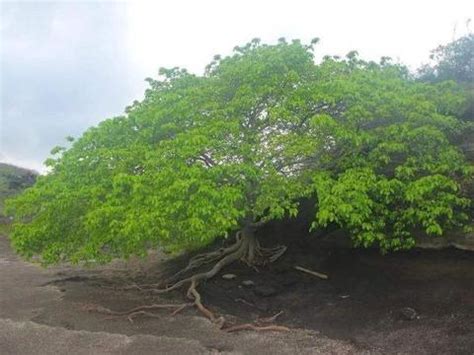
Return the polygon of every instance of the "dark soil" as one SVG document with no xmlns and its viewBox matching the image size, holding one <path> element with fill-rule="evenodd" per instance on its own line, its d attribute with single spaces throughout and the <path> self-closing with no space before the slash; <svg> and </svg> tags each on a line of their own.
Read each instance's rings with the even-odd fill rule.
<svg viewBox="0 0 474 355">
<path fill-rule="evenodd" d="M 257 273 L 241 265 L 230 266 L 226 271 L 238 275 L 237 279 L 227 280 L 217 278 L 208 282 L 201 290 L 207 303 L 215 308 L 247 320 L 284 311 L 278 322 L 287 326 L 317 330 L 331 338 L 351 341 L 362 349 L 378 349 L 387 352 L 446 354 L 474 354 L 474 257 L 472 253 L 454 250 L 436 251 L 415 251 L 382 256 L 377 251 L 345 250 L 320 250 L 316 252 L 309 249 L 290 250 L 288 255 L 278 263 Z M 330 279 L 324 280 L 293 269 L 296 265 L 327 274 Z M 248 288 L 242 285 L 242 280 L 252 280 L 256 285 Z M 274 290 L 272 294 L 265 297 L 259 289 Z"/>
<path fill-rule="evenodd" d="M 217 277 L 200 286 L 200 291 L 206 304 L 214 311 L 231 315 L 243 322 L 283 312 L 277 322 L 285 326 L 316 330 L 330 338 L 348 341 L 361 350 L 389 353 L 444 354 L 474 354 L 474 253 L 455 249 L 435 250 L 414 250 L 383 255 L 377 250 L 328 247 L 316 237 L 292 238 L 288 231 L 298 232 L 297 228 L 288 229 L 286 225 L 274 225 L 261 232 L 261 240 L 267 245 L 280 242 L 288 245 L 288 252 L 277 262 L 256 271 L 242 264 L 234 264 L 226 268 L 224 272 L 238 275 L 232 281 Z M 327 281 L 294 269 L 296 265 L 329 275 Z M 250 286 L 244 284 L 248 280 L 254 283 Z"/>
</svg>

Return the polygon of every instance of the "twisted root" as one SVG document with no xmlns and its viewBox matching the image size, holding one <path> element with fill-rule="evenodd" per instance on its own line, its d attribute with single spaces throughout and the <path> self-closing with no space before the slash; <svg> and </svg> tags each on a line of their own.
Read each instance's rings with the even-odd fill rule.
<svg viewBox="0 0 474 355">
<path fill-rule="evenodd" d="M 157 294 L 162 294 L 176 290 L 188 284 L 187 297 L 193 302 L 190 304 L 180 305 L 179 311 L 190 305 L 194 305 L 203 315 L 222 329 L 224 326 L 225 321 L 223 317 L 216 317 L 214 313 L 204 306 L 197 288 L 200 282 L 208 280 L 212 278 L 228 265 L 240 260 L 250 266 L 254 267 L 274 262 L 286 252 L 286 246 L 279 246 L 272 248 L 263 248 L 254 236 L 253 231 L 250 232 L 245 230 L 237 233 L 235 243 L 227 248 L 223 248 L 209 253 L 201 254 L 191 258 L 187 266 L 170 277 L 166 282 L 171 285 L 164 288 L 158 288 L 161 284 L 134 285 L 129 288 L 136 288 L 140 290 L 147 290 Z M 262 331 L 263 330 L 289 330 L 285 327 L 268 325 L 242 324 L 244 325 L 234 326 L 224 329 L 229 332 L 247 329 Z M 130 315 L 147 315 L 144 307 L 138 307 L 141 309 L 134 309 L 129 311 L 124 314 L 119 314 L 113 313 L 117 316 L 126 316 L 130 319 Z M 208 271 L 197 273 L 191 276 L 182 278 L 186 274 L 210 263 L 215 263 Z M 168 304 L 160 308 L 170 308 Z"/>
<path fill-rule="evenodd" d="M 168 279 L 168 282 L 175 282 L 170 286 L 160 289 L 155 289 L 159 284 L 149 285 L 142 285 L 141 288 L 151 288 L 154 293 L 166 293 L 177 289 L 187 284 L 194 284 L 194 289 L 198 285 L 200 281 L 211 279 L 226 266 L 236 261 L 240 260 L 250 266 L 264 265 L 274 262 L 286 252 L 286 246 L 279 246 L 272 248 L 263 248 L 253 234 L 244 236 L 241 232 L 237 232 L 236 241 L 232 246 L 215 251 L 210 253 L 200 254 L 192 258 L 186 267 L 178 272 Z M 176 281 L 181 276 L 189 272 L 212 262 L 215 262 L 214 266 L 209 270 L 205 272 L 195 274 L 189 277 Z"/>
<path fill-rule="evenodd" d="M 147 311 L 147 310 L 162 309 L 174 309 L 172 315 L 177 314 L 185 308 L 194 305 L 191 303 L 186 303 L 184 304 L 155 304 L 139 306 L 126 311 L 121 312 L 112 310 L 108 308 L 99 305 L 93 304 L 89 304 L 83 305 L 82 309 L 86 311 L 99 313 L 108 315 L 112 316 L 107 319 L 113 319 L 125 317 L 133 324 L 133 318 L 141 315 L 151 317 L 159 317 L 159 315 Z"/>
</svg>

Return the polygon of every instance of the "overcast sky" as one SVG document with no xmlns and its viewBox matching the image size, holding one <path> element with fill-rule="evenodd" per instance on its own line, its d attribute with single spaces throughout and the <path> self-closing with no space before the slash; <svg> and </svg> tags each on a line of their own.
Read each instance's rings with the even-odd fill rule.
<svg viewBox="0 0 474 355">
<path fill-rule="evenodd" d="M 53 146 L 63 143 L 66 135 L 78 136 L 88 127 L 106 118 L 121 114 L 126 106 L 136 99 L 140 99 L 145 88 L 144 77 L 156 76 L 159 67 L 181 66 L 199 74 L 215 54 L 229 54 L 235 45 L 243 44 L 256 36 L 271 44 L 280 37 L 299 38 L 307 42 L 314 37 L 322 38 L 317 50 L 320 56 L 327 54 L 344 55 L 351 50 L 358 50 L 363 58 L 377 60 L 382 56 L 389 56 L 414 68 L 427 61 L 430 50 L 468 32 L 467 20 L 474 17 L 474 5 L 472 0 L 391 1 L 347 0 L 229 1 L 209 0 L 129 1 L 62 1 L 54 2 L 32 1 L 1 1 L 0 25 L 1 36 L 0 49 L 0 160 L 43 171 L 42 163 Z"/>
</svg>

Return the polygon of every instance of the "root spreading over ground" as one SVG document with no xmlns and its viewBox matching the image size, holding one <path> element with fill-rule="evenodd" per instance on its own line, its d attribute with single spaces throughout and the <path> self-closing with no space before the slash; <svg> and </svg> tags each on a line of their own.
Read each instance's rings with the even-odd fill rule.
<svg viewBox="0 0 474 355">
<path fill-rule="evenodd" d="M 175 315 L 181 311 L 185 308 L 194 305 L 191 303 L 185 303 L 183 304 L 156 304 L 146 305 L 135 307 L 129 310 L 121 312 L 112 310 L 108 308 L 99 305 L 93 304 L 86 304 L 82 306 L 83 310 L 91 312 L 95 312 L 112 316 L 107 319 L 115 319 L 125 317 L 131 322 L 133 323 L 133 318 L 140 316 L 154 317 L 156 318 L 160 316 L 156 314 L 151 312 L 151 310 L 162 309 L 173 309 L 172 315 Z"/>
<path fill-rule="evenodd" d="M 286 246 L 280 246 L 269 248 L 262 247 L 255 236 L 253 229 L 245 229 L 237 233 L 235 243 L 228 247 L 207 253 L 201 254 L 191 258 L 187 266 L 167 279 L 165 288 L 158 288 L 164 284 L 156 284 L 136 285 L 129 287 L 158 294 L 164 294 L 188 285 L 186 296 L 192 303 L 172 304 L 140 306 L 124 312 L 116 312 L 103 307 L 96 307 L 95 311 L 117 317 L 127 317 L 130 321 L 138 315 L 156 317 L 157 315 L 148 311 L 155 309 L 173 309 L 173 315 L 187 307 L 194 306 L 207 318 L 224 330 L 231 332 L 242 330 L 255 330 L 259 331 L 270 330 L 290 330 L 285 327 L 268 324 L 269 323 L 258 319 L 255 323 L 227 326 L 224 317 L 218 317 L 203 304 L 200 294 L 197 289 L 200 283 L 214 277 L 225 267 L 237 261 L 241 261 L 253 268 L 274 262 L 286 252 Z M 209 270 L 187 275 L 207 265 L 212 265 Z M 271 317 L 271 322 L 277 318 Z"/>
</svg>

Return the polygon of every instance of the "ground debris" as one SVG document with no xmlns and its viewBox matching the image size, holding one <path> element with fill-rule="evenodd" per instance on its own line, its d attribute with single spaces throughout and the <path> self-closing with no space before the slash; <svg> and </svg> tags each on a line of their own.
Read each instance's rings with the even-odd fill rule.
<svg viewBox="0 0 474 355">
<path fill-rule="evenodd" d="M 400 312 L 401 316 L 406 320 L 414 320 L 419 318 L 418 313 L 413 308 L 409 307 L 405 307 L 400 310 Z"/>
<path fill-rule="evenodd" d="M 294 268 L 299 271 L 318 277 L 322 279 L 328 279 L 328 276 L 325 274 L 304 268 L 300 266 L 295 266 Z"/>
</svg>

